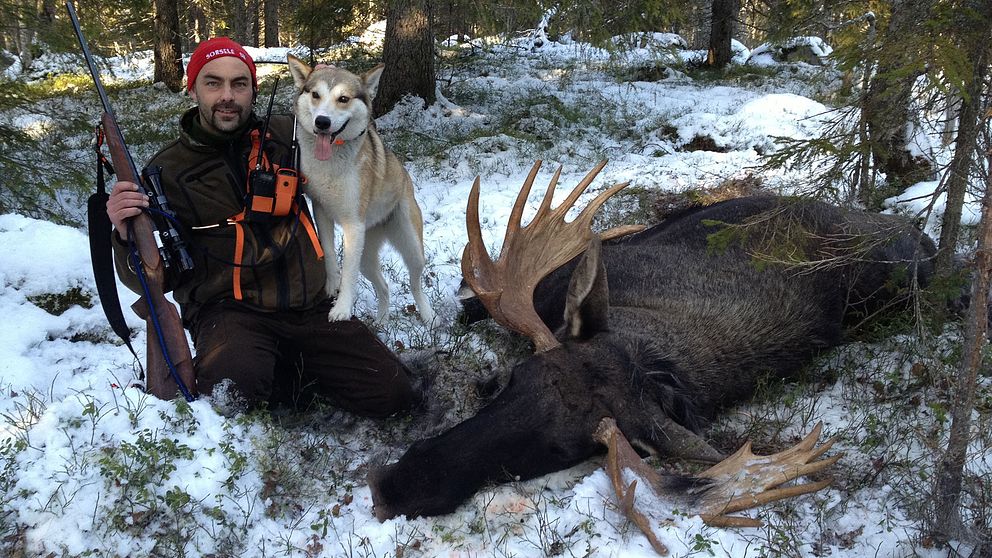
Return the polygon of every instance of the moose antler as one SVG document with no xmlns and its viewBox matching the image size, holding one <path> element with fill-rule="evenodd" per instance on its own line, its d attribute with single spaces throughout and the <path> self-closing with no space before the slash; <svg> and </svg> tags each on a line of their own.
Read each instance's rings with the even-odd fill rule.
<svg viewBox="0 0 992 558">
<path fill-rule="evenodd" d="M 818 472 L 836 463 L 842 454 L 818 460 L 836 442 L 834 437 L 817 446 L 822 429 L 820 422 L 800 443 L 774 455 L 760 456 L 752 454 L 750 441 L 731 456 L 703 472 L 690 478 L 666 477 L 647 466 L 622 434 L 612 418 L 603 418 L 594 436 L 596 440 L 608 446 L 608 453 L 605 466 L 623 511 L 644 533 L 655 550 L 662 555 L 667 555 L 667 550 L 654 533 L 648 516 L 635 507 L 634 499 L 638 481 L 634 480 L 628 484 L 624 479 L 624 469 L 628 470 L 637 478 L 651 486 L 655 494 L 669 496 L 688 503 L 691 513 L 698 514 L 708 525 L 720 527 L 757 527 L 762 524 L 759 520 L 729 514 L 776 501 L 818 491 L 829 485 L 832 479 L 781 488 L 777 487 L 803 476 Z"/>
<path fill-rule="evenodd" d="M 500 255 L 495 263 L 490 257 L 482 239 L 479 212 L 480 177 L 476 178 L 470 194 L 466 216 L 466 222 L 469 241 L 464 250 L 461 264 L 463 277 L 495 320 L 505 327 L 531 338 L 538 353 L 558 346 L 558 341 L 536 313 L 533 304 L 534 289 L 541 279 L 585 250 L 592 236 L 591 223 L 595 213 L 606 200 L 629 184 L 618 184 L 601 193 L 583 209 L 579 216 L 570 223 L 564 221 L 566 214 L 607 163 L 602 162 L 592 169 L 557 208 L 551 211 L 550 206 L 562 168 L 558 168 L 551 180 L 537 213 L 526 227 L 520 226 L 523 209 L 541 164 L 538 160 L 532 168 L 517 197 L 510 216 Z M 639 230 L 644 227 L 626 227 L 611 230 L 603 235 L 611 238 Z"/>
</svg>

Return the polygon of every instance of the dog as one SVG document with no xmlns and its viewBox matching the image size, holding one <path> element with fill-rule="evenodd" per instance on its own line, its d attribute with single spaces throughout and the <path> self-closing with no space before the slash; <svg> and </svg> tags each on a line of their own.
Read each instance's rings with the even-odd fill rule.
<svg viewBox="0 0 992 558">
<path fill-rule="evenodd" d="M 328 294 L 338 294 L 328 317 L 329 322 L 350 319 L 355 301 L 359 270 L 371 282 L 377 297 L 379 322 L 387 318 L 389 306 L 389 290 L 381 270 L 378 256 L 381 245 L 387 240 L 399 252 L 410 275 L 410 288 L 422 321 L 429 325 L 434 321 L 434 313 L 423 292 L 422 275 L 425 266 L 422 212 L 415 199 L 412 180 L 400 161 L 386 148 L 374 127 L 371 104 L 377 90 L 383 67 L 379 65 L 361 76 L 338 67 L 319 65 L 313 68 L 292 55 L 287 55 L 288 65 L 298 91 L 294 103 L 301 157 L 301 171 L 307 178 L 305 190 L 312 202 L 321 245 L 325 253 Z M 335 243 L 335 224 L 342 228 L 342 268 L 338 270 Z"/>
</svg>

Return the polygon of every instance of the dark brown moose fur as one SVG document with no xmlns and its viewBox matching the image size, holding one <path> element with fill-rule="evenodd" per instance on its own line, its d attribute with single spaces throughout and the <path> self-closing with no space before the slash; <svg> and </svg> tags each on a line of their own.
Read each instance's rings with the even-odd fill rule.
<svg viewBox="0 0 992 558">
<path fill-rule="evenodd" d="M 531 478 L 573 466 L 604 450 L 591 436 L 602 417 L 613 417 L 626 437 L 646 452 L 710 459 L 719 457 L 696 433 L 722 408 L 752 396 L 759 378 L 792 376 L 817 353 L 841 343 L 845 318 L 870 312 L 891 301 L 914 278 L 921 284 L 930 276 L 933 242 L 897 217 L 847 211 L 817 201 L 753 196 L 688 210 L 638 234 L 600 245 L 595 240 L 584 257 L 547 277 L 535 293 L 535 307 L 563 343 L 558 347 L 530 358 L 513 369 L 511 379 L 499 396 L 479 413 L 438 436 L 414 443 L 397 462 L 371 471 L 369 478 L 377 518 L 447 514 L 486 484 Z"/>
</svg>

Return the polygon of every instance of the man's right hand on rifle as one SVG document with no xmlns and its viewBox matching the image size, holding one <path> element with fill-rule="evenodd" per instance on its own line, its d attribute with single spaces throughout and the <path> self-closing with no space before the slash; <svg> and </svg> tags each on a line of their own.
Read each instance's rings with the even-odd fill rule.
<svg viewBox="0 0 992 558">
<path fill-rule="evenodd" d="M 125 181 L 119 181 L 114 185 L 107 202 L 107 213 L 121 241 L 126 241 L 128 234 L 128 226 L 127 219 L 139 215 L 145 209 L 149 207 L 149 200 L 143 189 L 133 182 Z"/>
</svg>

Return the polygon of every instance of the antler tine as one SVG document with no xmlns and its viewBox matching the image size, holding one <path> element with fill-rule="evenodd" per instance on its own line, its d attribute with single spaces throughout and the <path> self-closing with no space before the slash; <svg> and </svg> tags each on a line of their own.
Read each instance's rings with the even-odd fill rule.
<svg viewBox="0 0 992 558">
<path fill-rule="evenodd" d="M 555 212 L 556 216 L 563 218 L 577 200 L 584 192 L 608 162 L 604 160 L 599 163 L 591 170 L 587 174 L 573 189 L 562 203 L 556 208 Z M 586 210 L 599 200 L 599 197 L 586 208 Z M 603 203 L 600 201 L 596 209 Z"/>
<path fill-rule="evenodd" d="M 494 264 L 487 251 L 481 232 L 479 212 L 480 178 L 476 177 L 470 192 L 466 213 L 466 225 L 468 241 L 463 252 L 462 263 L 463 276 L 478 296 L 483 296 L 490 291 L 490 286 L 483 283 L 484 278 L 491 276 Z"/>
<path fill-rule="evenodd" d="M 481 232 L 481 227 L 479 213 L 480 178 L 476 177 L 470 192 L 466 215 L 466 225 L 468 240 L 465 251 L 470 252 L 475 263 L 485 262 L 491 265 L 492 261 L 488 254 Z"/>
<path fill-rule="evenodd" d="M 782 488 L 768 490 L 758 494 L 748 494 L 731 500 L 715 512 L 719 515 L 737 512 L 770 503 L 818 491 L 830 485 L 834 479 L 830 478 L 819 481 Z"/>
<path fill-rule="evenodd" d="M 530 194 L 535 179 L 542 164 L 542 160 L 537 160 L 528 175 L 516 198 L 510 214 L 504 239 L 503 247 L 501 249 L 501 256 L 508 246 L 512 246 L 512 240 L 520 229 L 522 220 L 523 209 Z M 545 198 L 550 197 L 547 192 Z"/>
<path fill-rule="evenodd" d="M 557 186 L 563 166 L 559 165 L 556 170 L 550 181 L 547 189 L 537 212 L 537 215 L 541 215 L 548 212 L 553 199 L 554 193 L 557 188 Z"/>
<path fill-rule="evenodd" d="M 627 182 L 619 183 L 602 192 L 587 205 L 576 219 L 576 222 L 587 222 L 591 224 L 594 215 L 603 204 L 611 197 L 621 190 L 625 188 L 629 185 L 629 181 Z M 644 227 L 637 226 L 629 227 L 624 227 L 628 235 L 631 232 L 636 232 L 635 229 L 642 231 Z"/>
</svg>

